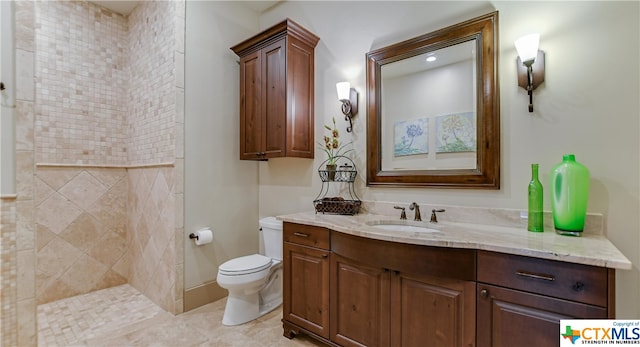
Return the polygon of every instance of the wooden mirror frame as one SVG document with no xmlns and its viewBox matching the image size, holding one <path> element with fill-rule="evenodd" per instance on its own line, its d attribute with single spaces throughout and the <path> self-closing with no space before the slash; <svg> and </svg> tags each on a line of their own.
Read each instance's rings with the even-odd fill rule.
<svg viewBox="0 0 640 347">
<path fill-rule="evenodd" d="M 367 185 L 372 186 L 492 189 L 500 189 L 500 125 L 498 63 L 498 11 L 395 44 L 366 53 L 367 67 L 366 75 L 367 79 Z M 384 65 L 467 41 L 476 39 L 477 65 L 477 107 L 476 111 L 477 129 L 477 164 L 475 169 L 423 170 L 397 170 L 382 171 L 381 67 Z"/>
</svg>

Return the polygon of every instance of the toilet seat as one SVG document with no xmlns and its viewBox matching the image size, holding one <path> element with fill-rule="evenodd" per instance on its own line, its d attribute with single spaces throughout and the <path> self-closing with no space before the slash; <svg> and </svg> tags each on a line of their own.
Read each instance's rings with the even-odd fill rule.
<svg viewBox="0 0 640 347">
<path fill-rule="evenodd" d="M 228 276 L 237 276 L 250 274 L 262 271 L 272 266 L 272 259 L 260 254 L 251 255 L 235 258 L 224 263 L 219 266 L 219 273 Z"/>
</svg>

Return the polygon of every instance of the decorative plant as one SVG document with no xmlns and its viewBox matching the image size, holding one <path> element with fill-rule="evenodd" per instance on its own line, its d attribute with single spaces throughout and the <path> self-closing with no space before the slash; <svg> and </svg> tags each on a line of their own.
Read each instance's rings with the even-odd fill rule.
<svg viewBox="0 0 640 347">
<path fill-rule="evenodd" d="M 333 128 L 328 125 L 324 125 L 325 129 L 329 131 L 331 136 L 324 136 L 324 144 L 319 143 L 321 149 L 327 154 L 328 158 L 327 165 L 335 165 L 336 163 L 337 157 L 342 156 L 349 152 L 353 150 L 352 148 L 347 149 L 346 147 L 352 143 L 352 142 L 345 144 L 340 145 L 339 134 L 336 124 L 335 117 L 333 117 Z"/>
</svg>

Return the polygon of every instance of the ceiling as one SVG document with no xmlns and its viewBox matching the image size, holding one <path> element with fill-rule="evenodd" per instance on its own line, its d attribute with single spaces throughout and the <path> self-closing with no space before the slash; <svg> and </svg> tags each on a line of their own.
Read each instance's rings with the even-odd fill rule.
<svg viewBox="0 0 640 347">
<path fill-rule="evenodd" d="M 91 2 L 121 14 L 127 17 L 137 5 L 143 2 L 143 0 L 136 1 L 130 0 L 131 1 L 117 0 L 104 0 L 98 1 L 94 0 L 89 2 Z M 257 12 L 261 13 L 272 7 L 282 0 L 249 1 L 244 1 L 242 0 L 237 2 Z"/>
<path fill-rule="evenodd" d="M 121 14 L 127 17 L 137 5 L 143 1 L 118 1 L 120 0 L 113 1 L 103 0 L 101 1 L 89 1 L 91 2 Z"/>
</svg>

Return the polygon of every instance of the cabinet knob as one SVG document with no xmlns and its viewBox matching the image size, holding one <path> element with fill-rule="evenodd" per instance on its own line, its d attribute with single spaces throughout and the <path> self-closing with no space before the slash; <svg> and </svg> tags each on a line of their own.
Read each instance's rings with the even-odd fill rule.
<svg viewBox="0 0 640 347">
<path fill-rule="evenodd" d="M 582 282 L 578 281 L 572 287 L 573 290 L 577 292 L 579 292 L 583 290 L 585 285 Z"/>
<path fill-rule="evenodd" d="M 486 298 L 489 296 L 488 290 L 484 289 L 480 291 L 480 293 L 481 297 Z"/>
<path fill-rule="evenodd" d="M 322 254 L 322 258 L 327 258 L 328 256 L 328 254 Z"/>
</svg>

